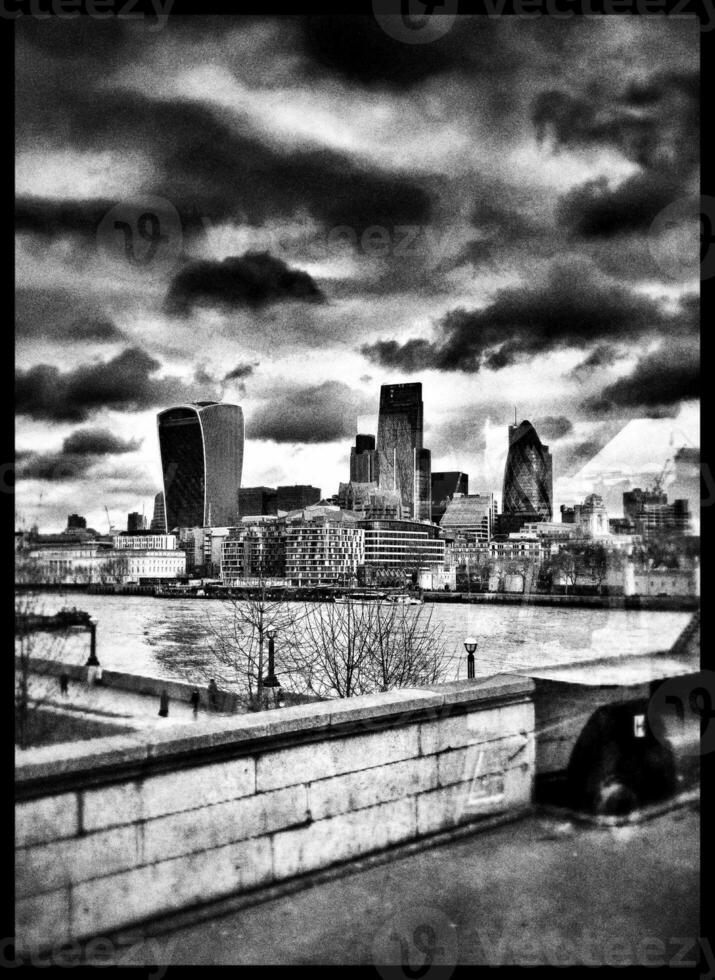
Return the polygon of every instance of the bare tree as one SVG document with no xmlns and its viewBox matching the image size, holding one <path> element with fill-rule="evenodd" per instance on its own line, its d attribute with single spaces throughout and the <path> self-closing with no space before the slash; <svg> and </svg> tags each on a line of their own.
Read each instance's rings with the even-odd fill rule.
<svg viewBox="0 0 715 980">
<path fill-rule="evenodd" d="M 301 623 L 300 637 L 295 648 L 300 651 L 300 660 L 295 664 L 308 691 L 319 696 L 344 698 L 402 687 L 436 683 L 455 670 L 454 658 L 447 655 L 441 628 L 432 626 L 432 612 L 423 606 L 404 606 L 396 603 L 362 602 L 349 599 L 345 602 L 315 606 L 309 609 Z"/>
<path fill-rule="evenodd" d="M 248 591 L 245 597 L 219 600 L 217 604 L 205 603 L 203 615 L 195 619 L 189 626 L 197 637 L 198 654 L 189 661 L 176 665 L 188 679 L 195 682 L 198 677 L 205 681 L 214 680 L 221 689 L 238 694 L 250 711 L 261 710 L 266 704 L 264 682 L 267 666 L 268 642 L 272 635 L 279 639 L 281 654 L 280 674 L 293 684 L 299 679 L 299 673 L 293 669 L 296 658 L 294 650 L 297 609 L 283 600 L 277 600 L 270 595 L 264 576 L 259 576 L 255 589 Z"/>
<path fill-rule="evenodd" d="M 65 650 L 69 630 L 53 629 L 50 633 L 37 631 L 45 610 L 41 596 L 30 588 L 21 589 L 15 593 L 15 709 L 16 741 L 20 748 L 26 748 L 30 743 L 40 715 L 48 716 L 47 707 L 54 700 L 59 682 L 60 665 Z M 41 584 L 44 580 L 37 562 L 21 556 L 16 563 L 16 575 L 18 582 L 28 586 Z M 47 661 L 55 668 L 47 670 Z"/>
<path fill-rule="evenodd" d="M 298 655 L 296 667 L 303 680 L 306 689 L 317 696 L 345 698 L 367 693 L 371 690 L 370 671 L 371 648 L 374 638 L 374 610 L 379 607 L 374 603 L 362 603 L 349 599 L 343 603 L 324 603 L 307 606 L 301 619 L 301 634 L 295 645 Z"/>
</svg>

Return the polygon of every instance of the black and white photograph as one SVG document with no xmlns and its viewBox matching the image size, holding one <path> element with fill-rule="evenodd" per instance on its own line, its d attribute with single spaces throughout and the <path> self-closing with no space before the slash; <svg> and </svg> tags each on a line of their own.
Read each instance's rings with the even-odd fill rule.
<svg viewBox="0 0 715 980">
<path fill-rule="evenodd" d="M 700 919 L 700 764 L 715 747 L 715 674 L 700 661 L 701 510 L 715 502 L 715 480 L 700 447 L 700 284 L 715 275 L 715 199 L 700 192 L 700 58 L 715 6 L 606 0 L 596 13 L 565 0 L 486 1 L 468 14 L 453 0 L 371 0 L 360 13 L 186 13 L 172 0 L 16 0 L 0 14 L 14 40 L 14 348 L 15 460 L 2 477 L 15 505 L 15 937 L 5 943 L 5 965 L 141 966 L 159 980 L 175 966 L 356 965 L 386 980 L 445 980 L 469 966 L 688 966 L 712 977 L 715 958 Z"/>
</svg>

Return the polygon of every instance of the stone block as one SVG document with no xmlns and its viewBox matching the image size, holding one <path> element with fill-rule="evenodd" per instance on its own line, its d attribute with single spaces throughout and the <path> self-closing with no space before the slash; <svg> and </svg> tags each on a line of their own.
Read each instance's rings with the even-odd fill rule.
<svg viewBox="0 0 715 980">
<path fill-rule="evenodd" d="M 62 944 L 70 939 L 70 892 L 68 888 L 64 888 L 39 895 L 17 899 L 15 906 L 15 933 L 16 953 L 20 955 L 29 955 L 34 952 Z"/>
<path fill-rule="evenodd" d="M 78 799 L 76 793 L 66 793 L 58 795 L 18 802 L 15 807 L 15 838 L 16 846 L 30 845 L 73 836 L 79 832 Z"/>
<path fill-rule="evenodd" d="M 420 724 L 420 750 L 422 755 L 428 755 L 481 742 L 491 741 L 522 731 L 534 731 L 534 716 L 533 705 L 530 701 L 517 704 L 494 707 Z"/>
<path fill-rule="evenodd" d="M 27 896 L 49 891 L 93 878 L 132 868 L 140 863 L 140 825 L 129 825 L 69 839 L 18 849 L 16 853 L 16 895 Z"/>
<path fill-rule="evenodd" d="M 427 791 L 437 786 L 437 756 L 418 759 L 410 759 L 378 768 L 359 771 L 313 782 L 308 786 L 310 812 L 313 819 L 318 820 L 341 813 L 358 810 L 392 800 Z"/>
<path fill-rule="evenodd" d="M 73 936 L 84 937 L 131 924 L 145 918 L 191 905 L 209 901 L 267 883 L 272 879 L 272 858 L 269 838 L 259 838 L 230 844 L 213 850 L 184 856 L 83 883 L 73 889 L 71 899 L 71 928 Z"/>
<path fill-rule="evenodd" d="M 472 779 L 476 772 L 496 772 L 520 766 L 526 763 L 530 768 L 534 769 L 535 741 L 533 732 L 524 735 L 519 734 L 483 743 L 477 743 L 466 748 L 447 751 L 436 756 L 438 765 L 439 785 L 444 786 Z"/>
<path fill-rule="evenodd" d="M 308 818 L 308 799 L 306 786 L 295 786 L 284 789 L 237 799 L 205 808 L 198 814 L 194 811 L 187 811 L 148 821 L 143 825 L 143 861 L 152 863 L 180 855 L 194 853 L 223 846 L 232 842 L 260 836 L 282 828 L 305 822 Z"/>
<path fill-rule="evenodd" d="M 145 780 L 88 790 L 83 793 L 83 826 L 86 831 L 149 819 L 165 814 L 190 810 L 253 794 L 255 787 L 255 764 L 252 758 L 247 757 L 151 776 Z"/>
<path fill-rule="evenodd" d="M 365 809 L 317 821 L 307 827 L 277 833 L 273 838 L 273 876 L 278 880 L 309 872 L 345 860 L 353 859 L 415 836 L 416 826 L 415 797 L 408 797 Z"/>
<path fill-rule="evenodd" d="M 306 745 L 269 752 L 259 756 L 256 763 L 256 789 L 261 792 L 299 783 L 306 783 L 348 772 L 377 767 L 408 758 L 416 758 L 418 754 L 418 728 L 414 725 L 404 728 L 386 729 L 382 731 L 345 738 L 327 739 Z"/>
<path fill-rule="evenodd" d="M 420 835 L 438 832 L 486 816 L 522 808 L 530 803 L 533 785 L 533 769 L 525 765 L 500 773 L 488 773 L 478 774 L 471 780 L 446 786 L 421 796 L 417 798 L 417 828 Z"/>
</svg>

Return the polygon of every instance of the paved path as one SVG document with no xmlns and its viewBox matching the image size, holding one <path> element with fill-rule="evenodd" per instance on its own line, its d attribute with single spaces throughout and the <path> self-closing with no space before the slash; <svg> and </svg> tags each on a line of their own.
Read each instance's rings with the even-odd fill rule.
<svg viewBox="0 0 715 980">
<path fill-rule="evenodd" d="M 115 722 L 139 729 L 166 727 L 173 724 L 185 724 L 193 720 L 193 708 L 188 702 L 170 698 L 168 718 L 158 717 L 159 697 L 145 695 L 113 687 L 109 688 L 98 686 L 90 687 L 85 683 L 70 681 L 67 698 L 61 695 L 57 678 L 49 678 L 45 675 L 32 675 L 35 682 L 30 684 L 31 697 L 34 690 L 43 704 L 54 709 L 80 714 L 110 723 Z M 209 713 L 206 708 L 199 707 L 198 719 L 207 717 Z"/>
<path fill-rule="evenodd" d="M 572 826 L 538 815 L 457 841 L 371 867 L 206 921 L 168 930 L 130 949 L 125 932 L 120 962 L 143 964 L 344 964 L 409 963 L 412 969 L 377 970 L 388 980 L 419 976 L 446 979 L 451 971 L 419 970 L 431 956 L 434 963 L 499 964 L 668 965 L 677 958 L 694 961 L 699 928 L 699 811 L 693 806 L 676 810 L 636 826 L 608 829 Z"/>
</svg>

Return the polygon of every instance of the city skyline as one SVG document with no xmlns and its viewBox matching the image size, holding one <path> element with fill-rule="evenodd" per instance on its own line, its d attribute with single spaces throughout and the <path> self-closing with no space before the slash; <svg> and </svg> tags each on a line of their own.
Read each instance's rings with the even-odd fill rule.
<svg viewBox="0 0 715 980">
<path fill-rule="evenodd" d="M 379 386 L 423 381 L 424 437 L 434 471 L 466 471 L 475 490 L 500 492 L 512 411 L 531 420 L 554 455 L 554 510 L 598 491 L 616 516 L 622 489 L 647 483 L 680 446 L 698 447 L 698 240 L 665 228 L 663 215 L 685 227 L 684 203 L 698 193 L 698 24 L 664 18 L 463 19 L 432 45 L 409 45 L 388 37 L 373 18 L 198 18 L 171 18 L 161 32 L 127 20 L 50 23 L 24 17 L 17 24 L 17 509 L 19 521 L 52 528 L 76 510 L 102 530 L 106 513 L 149 512 L 162 479 L 153 417 L 164 406 L 208 399 L 241 404 L 246 417 L 245 485 L 314 484 L 333 494 L 348 472 L 355 432 L 376 432 Z"/>
</svg>

